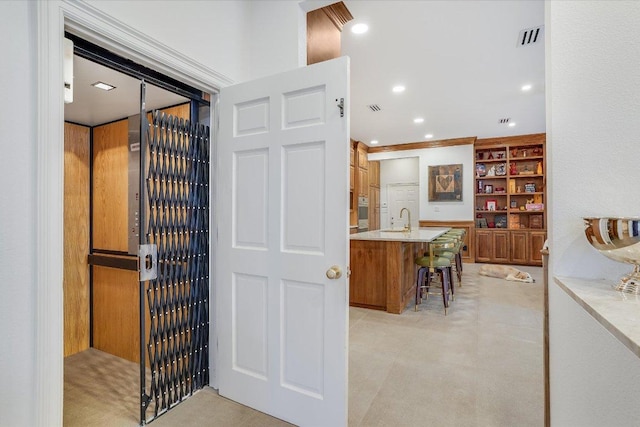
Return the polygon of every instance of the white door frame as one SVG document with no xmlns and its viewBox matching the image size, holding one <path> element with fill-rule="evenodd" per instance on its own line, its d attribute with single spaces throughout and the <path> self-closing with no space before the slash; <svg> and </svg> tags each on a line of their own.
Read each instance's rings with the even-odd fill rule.
<svg viewBox="0 0 640 427">
<path fill-rule="evenodd" d="M 63 391 L 63 203 L 64 141 L 63 130 L 64 114 L 62 65 L 64 32 L 67 27 L 81 37 L 134 61 L 213 95 L 234 81 L 171 48 L 126 25 L 88 4 L 69 0 L 52 0 L 36 2 L 37 57 L 36 180 L 36 289 L 35 419 L 38 426 L 62 425 Z M 211 114 L 212 138 L 215 138 L 215 114 Z M 210 364 L 213 368 L 215 346 L 210 346 Z M 215 329 L 211 326 L 210 341 L 215 343 Z M 216 172 L 212 166 L 211 174 L 214 183 Z M 210 292 L 213 297 L 214 293 L 210 282 Z M 210 235 L 216 236 L 213 228 Z M 215 217 L 213 208 L 210 214 Z M 216 222 L 210 221 L 214 228 Z M 210 311 L 211 319 L 215 315 Z"/>
</svg>

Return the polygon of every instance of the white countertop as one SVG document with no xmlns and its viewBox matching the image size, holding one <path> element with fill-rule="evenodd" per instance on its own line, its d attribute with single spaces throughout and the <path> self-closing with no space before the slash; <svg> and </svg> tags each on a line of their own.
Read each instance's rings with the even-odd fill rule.
<svg viewBox="0 0 640 427">
<path fill-rule="evenodd" d="M 429 242 L 450 230 L 450 227 L 421 227 L 412 229 L 410 233 L 401 231 L 390 231 L 378 230 L 352 234 L 350 236 L 350 240 L 388 241 L 413 242 Z"/>
<path fill-rule="evenodd" d="M 640 297 L 632 294 L 619 292 L 613 289 L 611 284 L 617 279 L 605 280 L 594 280 L 565 277 L 554 277 L 555 283 L 569 295 L 612 334 L 640 358 Z"/>
</svg>

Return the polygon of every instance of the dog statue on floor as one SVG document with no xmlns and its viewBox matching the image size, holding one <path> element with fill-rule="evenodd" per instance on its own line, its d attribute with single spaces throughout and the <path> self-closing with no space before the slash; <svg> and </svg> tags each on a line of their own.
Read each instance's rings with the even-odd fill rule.
<svg viewBox="0 0 640 427">
<path fill-rule="evenodd" d="M 536 282 L 529 273 L 521 271 L 513 267 L 504 265 L 500 265 L 484 264 L 479 268 L 479 274 L 485 276 L 499 278 L 512 281 L 516 281 L 528 283 Z"/>
</svg>

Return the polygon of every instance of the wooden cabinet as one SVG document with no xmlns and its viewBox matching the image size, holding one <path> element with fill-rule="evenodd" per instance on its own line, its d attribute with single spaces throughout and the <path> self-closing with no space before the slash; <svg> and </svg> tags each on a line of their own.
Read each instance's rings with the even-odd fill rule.
<svg viewBox="0 0 640 427">
<path fill-rule="evenodd" d="M 393 241 L 382 241 L 360 240 L 352 239 L 350 243 L 350 267 L 352 272 L 349 281 L 350 305 L 353 306 L 384 310 L 390 313 L 399 314 L 403 312 L 407 305 L 415 296 L 416 265 L 413 260 L 424 251 L 421 243 Z"/>
<path fill-rule="evenodd" d="M 368 197 L 369 193 L 369 186 L 368 169 L 358 168 L 358 196 L 364 196 Z"/>
<path fill-rule="evenodd" d="M 369 181 L 370 186 L 376 187 L 379 188 L 380 186 L 380 162 L 378 161 L 370 161 L 369 164 Z"/>
<path fill-rule="evenodd" d="M 513 263 L 522 264 L 527 264 L 529 261 L 528 257 L 529 245 L 529 233 L 525 231 L 512 231 L 510 234 L 511 260 Z"/>
<path fill-rule="evenodd" d="M 380 229 L 380 189 L 376 187 L 370 186 L 369 211 L 369 230 L 376 230 Z"/>
<path fill-rule="evenodd" d="M 380 161 L 372 161 L 368 163 L 369 197 L 369 230 L 378 230 L 380 227 L 380 178 L 379 174 L 380 168 Z"/>
<path fill-rule="evenodd" d="M 358 167 L 364 169 L 368 169 L 368 163 L 369 165 L 367 154 L 368 149 L 367 149 L 366 145 L 360 142 L 361 143 L 358 143 L 357 151 L 357 155 Z"/>
<path fill-rule="evenodd" d="M 506 263 L 510 261 L 510 246 L 509 231 L 496 231 L 491 234 L 493 234 L 493 262 Z"/>
<path fill-rule="evenodd" d="M 485 230 L 477 229 L 475 233 L 476 241 L 476 262 L 483 262 L 488 263 L 493 261 L 493 232 Z"/>
<path fill-rule="evenodd" d="M 355 176 L 355 169 L 353 165 L 351 165 L 350 168 L 350 189 L 352 192 L 354 188 Z"/>
<path fill-rule="evenodd" d="M 350 180 L 349 203 L 350 205 L 349 222 L 351 226 L 358 224 L 357 211 L 358 197 L 359 195 L 357 189 L 357 177 L 356 170 L 357 166 L 356 157 L 356 148 L 357 142 L 353 140 L 350 140 Z"/>
<path fill-rule="evenodd" d="M 513 137 L 482 139 L 477 140 L 474 147 L 475 159 L 475 207 L 477 252 L 476 262 L 494 262 L 541 265 L 542 261 L 539 253 L 534 254 L 536 248 L 541 248 L 546 236 L 546 208 L 545 148 L 546 138 L 545 133 Z M 495 233 L 492 238 L 487 233 Z"/>
<path fill-rule="evenodd" d="M 510 256 L 510 236 L 508 231 L 504 230 L 497 231 L 481 230 L 476 230 L 476 262 L 488 262 L 505 263 L 509 262 Z"/>
<path fill-rule="evenodd" d="M 537 232 L 531 231 L 529 237 L 529 250 L 528 255 L 529 259 L 529 263 L 534 264 L 542 264 L 542 256 L 541 251 L 543 247 L 546 240 L 546 232 Z"/>
</svg>

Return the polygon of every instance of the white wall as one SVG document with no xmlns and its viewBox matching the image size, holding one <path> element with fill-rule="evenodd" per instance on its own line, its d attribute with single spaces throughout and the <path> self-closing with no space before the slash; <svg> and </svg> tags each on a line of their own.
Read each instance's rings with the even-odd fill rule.
<svg viewBox="0 0 640 427">
<path fill-rule="evenodd" d="M 0 100 L 0 141 L 2 153 L 0 157 L 0 178 L 3 185 L 0 200 L 0 286 L 2 290 L 0 301 L 0 338 L 2 342 L 0 355 L 0 426 L 30 426 L 34 424 L 33 405 L 35 394 L 35 222 L 35 178 L 36 164 L 34 119 L 35 75 L 35 25 L 31 2 L 11 1 L 3 2 L 0 17 L 0 49 L 3 53 L 3 59 L 0 63 Z"/>
<path fill-rule="evenodd" d="M 249 78 L 252 79 L 274 74 L 283 71 L 306 65 L 306 14 L 299 5 L 299 1 L 269 1 L 264 0 L 251 2 L 250 17 L 249 67 Z"/>
<path fill-rule="evenodd" d="M 2 146 L 0 161 L 0 176 L 4 184 L 0 201 L 0 281 L 3 293 L 0 299 L 0 336 L 2 340 L 0 357 L 0 426 L 35 426 L 36 391 L 36 335 L 48 332 L 36 330 L 36 210 L 36 113 L 36 33 L 36 2 L 20 1 L 3 1 L 0 17 L 0 44 L 4 58 L 0 63 L 0 96 L 0 139 Z M 186 54 L 205 66 L 235 81 L 242 81 L 251 77 L 254 69 L 258 73 L 273 73 L 295 67 L 298 63 L 297 40 L 291 43 L 297 48 L 284 50 L 277 56 L 254 54 L 266 46 L 271 46 L 271 52 L 277 52 L 284 38 L 288 38 L 299 26 L 297 2 L 283 2 L 271 12 L 268 8 L 252 15 L 253 7 L 264 8 L 260 2 L 238 1 L 164 1 L 160 2 L 140 1 L 91 1 L 91 5 L 105 13 L 108 18 L 123 22 L 168 46 Z M 256 35 L 249 38 L 251 21 L 259 19 L 258 15 L 270 22 Z M 279 32 L 271 28 L 277 22 L 282 27 Z M 49 425 L 57 425 L 59 420 L 51 419 Z"/>
<path fill-rule="evenodd" d="M 251 51 L 247 48 L 252 42 L 252 35 L 249 25 L 252 21 L 251 7 L 253 2 L 245 1 L 219 1 L 169 0 L 165 1 L 95 0 L 88 0 L 87 3 L 119 21 L 200 62 L 205 66 L 218 72 L 235 81 L 242 81 L 251 78 L 249 56 Z M 271 38 L 270 33 L 259 35 L 263 43 L 267 43 Z"/>
<path fill-rule="evenodd" d="M 420 187 L 420 209 L 419 216 L 420 220 L 451 221 L 473 221 L 474 191 L 474 163 L 473 144 L 455 146 L 390 152 L 373 153 L 368 155 L 368 160 L 376 160 L 395 159 L 413 157 L 418 157 L 418 180 Z M 463 164 L 463 196 L 461 202 L 428 202 L 428 166 Z M 381 187 L 386 179 L 381 165 Z M 381 188 L 381 203 L 386 202 Z"/>
<path fill-rule="evenodd" d="M 638 426 L 640 418 L 640 407 L 637 403 L 640 396 L 640 365 L 638 357 L 627 348 L 561 289 L 554 285 L 549 288 L 550 300 L 550 310 L 553 321 L 550 333 L 551 351 L 551 426 L 569 427 Z"/>
<path fill-rule="evenodd" d="M 632 1 L 546 1 L 547 122 L 550 210 L 550 274 L 612 279 L 629 270 L 629 266 L 610 261 L 591 248 L 584 237 L 581 217 L 603 215 L 640 215 L 640 199 L 635 191 L 640 178 L 638 162 L 640 126 L 640 39 L 633 36 L 640 18 L 640 2 Z M 610 335 L 590 317 L 582 315 L 573 301 L 561 295 L 552 282 L 550 291 L 551 369 L 551 415 L 553 425 L 637 425 L 640 418 L 638 375 L 640 359 L 628 356 L 629 350 L 611 342 Z M 626 396 L 628 403 L 624 408 L 616 411 L 619 396 Z M 620 393 L 610 394 L 612 385 L 619 387 Z"/>
</svg>

